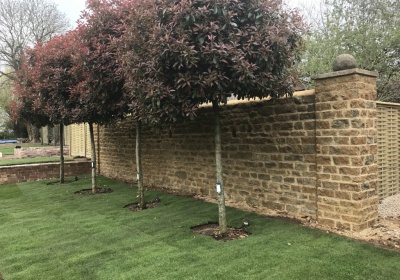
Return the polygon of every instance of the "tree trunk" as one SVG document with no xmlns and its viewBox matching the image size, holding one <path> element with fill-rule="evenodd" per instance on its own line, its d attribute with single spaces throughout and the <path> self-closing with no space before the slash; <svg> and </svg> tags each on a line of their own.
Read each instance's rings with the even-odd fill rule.
<svg viewBox="0 0 400 280">
<path fill-rule="evenodd" d="M 96 165 L 96 158 L 95 147 L 94 134 L 93 123 L 91 122 L 89 122 L 90 137 L 91 143 L 91 156 L 92 162 L 91 160 L 92 170 L 92 193 L 94 193 L 94 195 L 97 191 Z"/>
<path fill-rule="evenodd" d="M 41 142 L 40 137 L 40 129 L 35 126 L 29 123 L 25 126 L 27 127 L 28 136 L 30 143 L 39 143 Z"/>
<path fill-rule="evenodd" d="M 60 141 L 60 182 L 61 184 L 65 183 L 64 168 L 64 157 L 63 153 L 64 145 L 64 141 Z M 60 139 L 63 139 L 64 137 L 64 128 L 63 124 L 60 124 L 59 127 L 59 131 Z"/>
<path fill-rule="evenodd" d="M 142 160 L 141 153 L 141 131 L 142 123 L 139 119 L 136 123 L 136 158 L 137 174 L 138 188 L 139 204 L 139 208 L 144 210 L 145 206 L 144 191 L 143 184 L 142 167 L 142 163 L 141 158 Z"/>
<path fill-rule="evenodd" d="M 221 131 L 220 118 L 218 101 L 214 100 L 213 103 L 213 108 L 215 124 L 215 145 L 216 167 L 216 176 L 217 180 L 216 185 L 218 199 L 219 219 L 219 226 L 221 234 L 225 234 L 227 231 L 226 210 L 225 209 L 224 188 L 223 181 L 223 173 L 221 153 L 222 149 L 221 148 Z"/>
<path fill-rule="evenodd" d="M 101 171 L 100 168 L 101 164 L 100 159 L 100 125 L 97 125 L 97 148 L 98 146 L 97 153 L 97 167 L 96 165 L 97 170 L 97 174 L 100 175 Z"/>
</svg>

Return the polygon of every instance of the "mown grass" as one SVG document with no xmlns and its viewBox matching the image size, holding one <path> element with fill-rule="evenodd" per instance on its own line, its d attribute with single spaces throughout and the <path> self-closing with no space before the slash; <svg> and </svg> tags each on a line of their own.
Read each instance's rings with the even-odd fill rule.
<svg viewBox="0 0 400 280">
<path fill-rule="evenodd" d="M 60 162 L 60 157 L 56 156 L 52 156 L 54 157 L 38 157 L 32 158 L 12 159 L 4 159 L 0 161 L 0 166 L 20 165 L 24 164 L 43 163 L 56 162 Z M 71 161 L 74 159 L 71 157 L 64 157 L 64 162 Z"/>
<path fill-rule="evenodd" d="M 239 226 L 244 218 L 250 220 L 251 237 L 225 242 L 217 241 L 209 237 L 192 234 L 190 226 L 217 219 L 217 206 L 203 201 L 151 191 L 145 193 L 148 200 L 159 196 L 162 202 L 158 207 L 134 213 L 122 207 L 135 200 L 137 190 L 131 186 L 105 178 L 99 177 L 99 186 L 112 187 L 114 193 L 91 196 L 74 195 L 75 191 L 90 187 L 90 177 L 63 185 L 47 185 L 47 181 L 0 186 L 0 272 L 5 279 L 158 279 L 400 279 L 400 253 L 378 248 L 342 237 L 306 228 L 283 220 L 273 219 L 229 208 L 227 209 L 229 226 Z"/>
</svg>

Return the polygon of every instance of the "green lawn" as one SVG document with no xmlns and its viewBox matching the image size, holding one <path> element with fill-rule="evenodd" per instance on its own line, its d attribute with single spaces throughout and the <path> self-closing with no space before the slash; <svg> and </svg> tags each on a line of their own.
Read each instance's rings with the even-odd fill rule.
<svg viewBox="0 0 400 280">
<path fill-rule="evenodd" d="M 12 159 L 4 159 L 0 161 L 0 166 L 20 165 L 23 164 L 43 163 L 54 162 L 60 162 L 60 157 L 56 156 L 52 156 L 54 157 L 38 157 L 32 158 Z M 64 157 L 64 159 L 65 162 L 73 160 L 73 158 L 71 157 L 67 157 L 68 156 Z"/>
<path fill-rule="evenodd" d="M 244 218 L 250 219 L 252 235 L 248 238 L 225 242 L 217 241 L 209 237 L 192 234 L 189 228 L 194 225 L 217 219 L 217 206 L 203 201 L 169 195 L 152 191 L 146 193 L 148 200 L 160 196 L 161 206 L 135 213 L 122 207 L 132 202 L 136 196 L 136 188 L 105 178 L 99 177 L 99 185 L 113 188 L 113 193 L 94 196 L 75 195 L 74 191 L 90 187 L 90 178 L 81 178 L 77 181 L 64 185 L 46 185 L 47 181 L 0 186 L 0 272 L 5 280 L 34 279 L 207 279 L 400 279 L 400 254 L 395 252 L 356 242 L 346 238 L 310 229 L 284 221 L 265 217 L 228 208 L 229 226 L 239 226 Z"/>
</svg>

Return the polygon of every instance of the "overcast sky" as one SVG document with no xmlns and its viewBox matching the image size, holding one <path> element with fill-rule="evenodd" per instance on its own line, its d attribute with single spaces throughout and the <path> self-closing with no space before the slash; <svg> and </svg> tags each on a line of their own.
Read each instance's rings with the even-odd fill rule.
<svg viewBox="0 0 400 280">
<path fill-rule="evenodd" d="M 85 7 L 85 0 L 50 0 L 53 2 L 57 4 L 60 11 L 66 14 L 70 22 L 73 26 L 74 27 L 76 26 L 76 22 L 79 18 L 80 17 L 80 13 Z"/>
<path fill-rule="evenodd" d="M 69 19 L 73 27 L 77 26 L 76 25 L 76 21 L 80 18 L 80 13 L 85 7 L 85 0 L 51 0 L 57 4 L 60 11 L 66 14 Z M 297 7 L 300 8 L 306 4 L 309 5 L 316 4 L 321 0 L 284 0 L 287 4 L 293 7 Z"/>
</svg>

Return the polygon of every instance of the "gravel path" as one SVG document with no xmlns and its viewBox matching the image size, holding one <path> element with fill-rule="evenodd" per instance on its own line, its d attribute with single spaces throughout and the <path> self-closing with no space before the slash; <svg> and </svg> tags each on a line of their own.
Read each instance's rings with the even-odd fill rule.
<svg viewBox="0 0 400 280">
<path fill-rule="evenodd" d="M 400 215 L 400 194 L 396 194 L 398 195 L 391 196 L 384 199 L 382 201 L 379 205 L 378 212 L 380 217 L 384 218 L 391 217 L 399 217 Z"/>
</svg>

